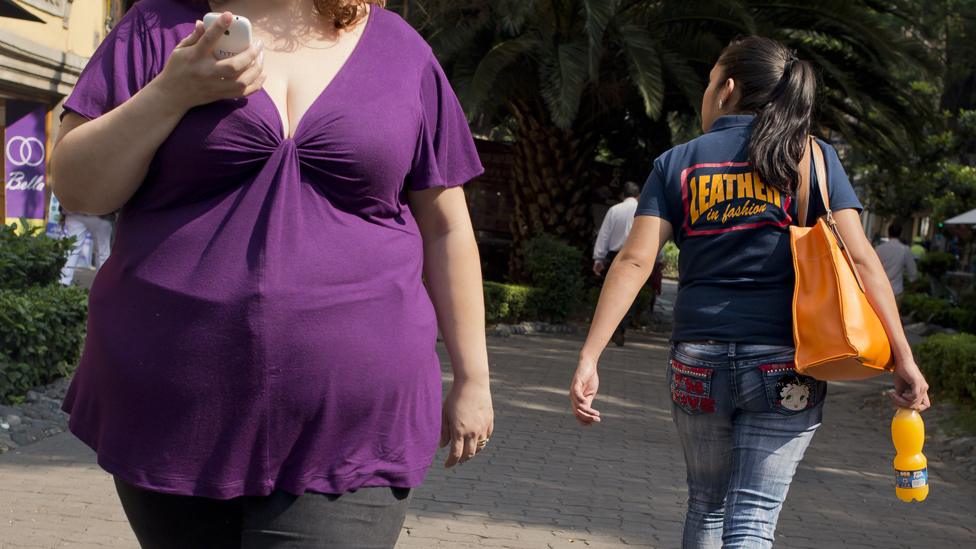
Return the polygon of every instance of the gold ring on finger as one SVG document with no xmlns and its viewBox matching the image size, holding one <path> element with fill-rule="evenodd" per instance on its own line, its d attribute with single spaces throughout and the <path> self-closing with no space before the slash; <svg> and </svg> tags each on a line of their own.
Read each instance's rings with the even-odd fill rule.
<svg viewBox="0 0 976 549">
<path fill-rule="evenodd" d="M 485 438 L 487 439 L 482 439 L 477 442 L 478 449 L 482 449 L 488 445 L 489 439 Z"/>
</svg>

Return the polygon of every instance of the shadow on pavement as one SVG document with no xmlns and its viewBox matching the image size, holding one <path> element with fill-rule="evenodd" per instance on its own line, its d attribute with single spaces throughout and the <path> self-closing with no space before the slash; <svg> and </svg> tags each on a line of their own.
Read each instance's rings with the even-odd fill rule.
<svg viewBox="0 0 976 549">
<path fill-rule="evenodd" d="M 489 340 L 497 428 L 488 452 L 455 470 L 444 470 L 439 460 L 416 495 L 413 513 L 422 520 L 431 517 L 453 520 L 475 519 L 484 522 L 564 531 L 566 539 L 591 537 L 595 546 L 639 544 L 657 547 L 678 547 L 686 497 L 683 457 L 673 429 L 665 377 L 667 342 L 664 337 L 639 335 L 622 348 L 609 347 L 600 361 L 600 392 L 595 403 L 605 421 L 582 429 L 570 413 L 567 394 L 582 336 L 521 336 Z M 891 443 L 887 433 L 890 408 L 865 412 L 866 402 L 876 401 L 888 384 L 887 378 L 868 382 L 831 384 L 824 422 L 800 467 L 780 519 L 776 547 L 925 547 L 949 545 L 975 546 L 976 490 L 936 462 L 931 463 L 932 494 L 924 504 L 906 505 L 894 498 Z M 445 365 L 445 379 L 450 380 L 450 370 Z"/>
<path fill-rule="evenodd" d="M 683 458 L 672 426 L 665 374 L 667 341 L 662 337 L 635 334 L 624 348 L 609 347 L 601 361 L 601 387 L 595 406 L 604 414 L 602 424 L 580 428 L 569 410 L 568 389 L 582 337 L 526 336 L 488 339 L 497 427 L 487 450 L 473 461 L 448 471 L 442 467 L 445 451 L 441 449 L 424 485 L 417 489 L 400 546 L 406 548 L 504 546 L 525 548 L 586 546 L 597 547 L 678 547 L 686 499 Z M 931 496 L 922 504 L 903 504 L 894 497 L 891 463 L 893 453 L 887 431 L 892 411 L 880 400 L 888 381 L 881 379 L 868 382 L 831 384 L 823 424 L 799 469 L 779 523 L 776 547 L 801 549 L 845 547 L 880 548 L 975 547 L 976 486 L 954 475 L 945 464 L 930 460 Z M 12 508 L 22 508 L 24 499 L 64 492 L 63 498 L 44 499 L 38 506 L 85 505 L 78 513 L 119 514 L 109 476 L 101 477 L 91 451 L 73 437 L 61 435 L 0 456 L 0 482 Z M 444 349 L 440 348 L 447 389 L 451 377 Z"/>
</svg>

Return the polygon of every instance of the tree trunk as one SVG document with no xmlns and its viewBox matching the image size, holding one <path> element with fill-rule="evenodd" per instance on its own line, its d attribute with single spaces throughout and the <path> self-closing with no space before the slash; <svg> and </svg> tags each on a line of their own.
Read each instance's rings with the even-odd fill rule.
<svg viewBox="0 0 976 549">
<path fill-rule="evenodd" d="M 511 226 L 513 245 L 509 268 L 511 277 L 516 280 L 523 278 L 521 247 L 525 241 L 543 232 L 551 234 L 585 251 L 592 247 L 593 223 L 591 211 L 591 167 L 595 157 L 595 137 L 593 133 L 576 129 L 562 130 L 551 122 L 544 107 L 540 105 L 534 108 L 523 102 L 516 102 L 510 106 L 516 125 L 514 133 L 514 170 L 510 186 L 515 208 Z"/>
</svg>

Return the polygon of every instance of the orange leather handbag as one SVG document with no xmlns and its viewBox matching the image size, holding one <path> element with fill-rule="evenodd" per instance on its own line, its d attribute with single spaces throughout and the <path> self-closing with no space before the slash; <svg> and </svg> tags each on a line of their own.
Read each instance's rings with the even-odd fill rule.
<svg viewBox="0 0 976 549">
<path fill-rule="evenodd" d="M 795 359 L 797 372 L 823 380 L 853 380 L 873 377 L 891 368 L 891 348 L 881 321 L 867 299 L 861 277 L 832 215 L 827 188 L 828 180 L 823 151 L 811 136 L 808 149 L 799 165 L 800 181 L 797 190 L 799 220 L 803 226 L 790 226 L 795 282 L 793 305 L 793 329 L 796 352 Z M 813 161 L 826 214 L 815 221 L 811 227 L 806 224 L 811 192 L 810 171 L 811 156 Z"/>
</svg>

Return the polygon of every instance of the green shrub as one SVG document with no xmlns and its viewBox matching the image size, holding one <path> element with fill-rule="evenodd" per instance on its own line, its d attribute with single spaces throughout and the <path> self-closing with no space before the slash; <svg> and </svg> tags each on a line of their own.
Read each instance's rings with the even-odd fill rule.
<svg viewBox="0 0 976 549">
<path fill-rule="evenodd" d="M 635 300 L 634 310 L 636 311 L 634 315 L 638 317 L 634 319 L 634 322 L 639 322 L 640 315 L 649 309 L 650 303 L 654 295 L 654 289 L 648 285 L 644 285 L 639 292 Z"/>
<path fill-rule="evenodd" d="M 669 240 L 664 246 L 663 250 L 664 254 L 664 274 L 670 276 L 678 276 L 679 249 L 673 241 Z"/>
<path fill-rule="evenodd" d="M 74 243 L 74 239 L 51 239 L 42 234 L 43 227 L 30 227 L 22 223 L 22 229 L 18 235 L 14 224 L 0 227 L 0 288 L 9 289 L 22 289 L 30 286 L 55 284 L 60 279 L 60 272 L 66 261 L 67 255 Z"/>
<path fill-rule="evenodd" d="M 526 318 L 526 304 L 533 288 L 526 286 L 485 281 L 483 285 L 485 303 L 486 319 L 487 323 L 508 322 L 518 322 Z"/>
<path fill-rule="evenodd" d="M 976 291 L 970 290 L 961 294 L 958 301 L 959 307 L 972 311 L 976 311 Z"/>
<path fill-rule="evenodd" d="M 920 273 L 914 281 L 906 281 L 904 286 L 906 293 L 930 294 L 932 286 L 931 279 L 926 275 Z"/>
<path fill-rule="evenodd" d="M 540 320 L 555 322 L 563 322 L 578 310 L 584 299 L 584 280 L 582 275 L 583 255 L 580 250 L 549 235 L 544 234 L 526 241 L 523 250 L 526 269 L 535 290 L 529 294 L 526 306 Z"/>
<path fill-rule="evenodd" d="M 957 318 L 953 311 L 957 309 L 948 300 L 940 299 L 923 294 L 905 293 L 902 298 L 902 311 L 906 314 L 911 314 L 918 320 L 946 327 L 955 328 L 956 326 Z"/>
<path fill-rule="evenodd" d="M 639 292 L 634 303 L 635 317 L 631 321 L 637 325 L 641 325 L 641 316 L 646 312 L 650 312 L 650 304 L 651 300 L 654 296 L 654 290 L 649 285 L 645 285 Z M 591 319 L 597 305 L 602 288 L 596 287 L 588 289 L 585 302 L 581 307 Z"/>
<path fill-rule="evenodd" d="M 956 266 L 957 260 L 955 256 L 946 252 L 926 252 L 918 262 L 918 270 L 936 279 L 940 279 L 944 274 Z"/>
<path fill-rule="evenodd" d="M 936 298 L 923 294 L 907 293 L 902 297 L 901 313 L 910 314 L 917 320 L 965 332 L 976 333 L 976 309 L 965 307 L 956 307 L 948 300 Z"/>
<path fill-rule="evenodd" d="M 972 334 L 976 334 L 976 311 L 968 309 L 956 308 L 952 313 L 955 324 L 954 328 L 960 331 Z"/>
<path fill-rule="evenodd" d="M 976 401 L 976 334 L 936 334 L 917 346 L 916 358 L 931 388 L 949 399 L 969 403 Z"/>
<path fill-rule="evenodd" d="M 56 285 L 13 290 L 0 290 L 0 402 L 9 401 L 25 393 L 28 388 L 71 374 L 78 361 L 84 336 L 87 311 L 87 292 L 81 289 Z"/>
</svg>

